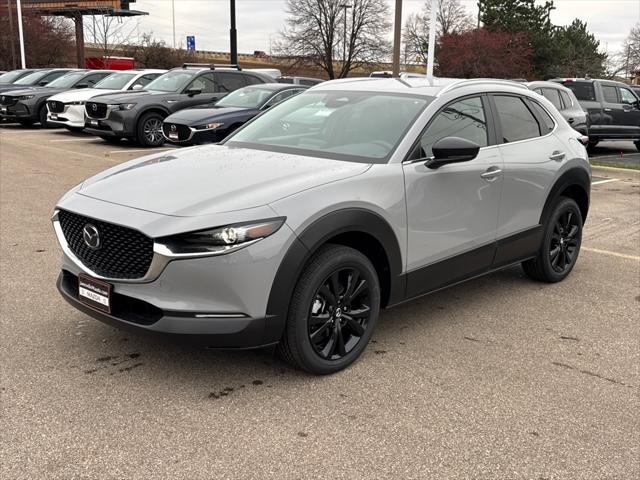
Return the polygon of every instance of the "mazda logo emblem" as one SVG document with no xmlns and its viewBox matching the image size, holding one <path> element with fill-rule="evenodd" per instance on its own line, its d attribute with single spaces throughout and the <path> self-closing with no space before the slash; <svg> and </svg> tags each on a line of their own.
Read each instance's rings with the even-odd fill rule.
<svg viewBox="0 0 640 480">
<path fill-rule="evenodd" d="M 170 128 L 171 128 L 171 131 L 175 132 L 177 128 L 175 124 L 172 124 Z"/>
<path fill-rule="evenodd" d="M 92 110 L 95 111 L 97 110 L 97 104 L 93 103 L 95 104 L 92 104 Z"/>
<path fill-rule="evenodd" d="M 89 248 L 93 250 L 97 250 L 100 246 L 100 238 L 99 233 L 97 229 L 94 225 L 90 224 L 86 224 L 83 229 L 83 239 L 85 243 Z"/>
</svg>

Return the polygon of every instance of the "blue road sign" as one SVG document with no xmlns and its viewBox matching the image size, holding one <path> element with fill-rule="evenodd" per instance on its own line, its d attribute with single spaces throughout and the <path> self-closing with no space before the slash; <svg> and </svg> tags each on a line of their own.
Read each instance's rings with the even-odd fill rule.
<svg viewBox="0 0 640 480">
<path fill-rule="evenodd" d="M 187 36 L 187 42 L 186 47 L 187 45 L 187 50 L 191 51 L 195 51 L 196 47 L 195 36 Z"/>
</svg>

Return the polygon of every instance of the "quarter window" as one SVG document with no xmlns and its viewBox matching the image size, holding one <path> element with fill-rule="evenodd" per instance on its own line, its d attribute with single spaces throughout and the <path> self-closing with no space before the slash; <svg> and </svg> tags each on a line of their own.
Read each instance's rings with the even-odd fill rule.
<svg viewBox="0 0 640 480">
<path fill-rule="evenodd" d="M 566 109 L 570 108 L 573 104 L 573 103 L 570 97 L 566 92 L 562 91 L 559 91 L 560 95 L 564 105 L 564 109 Z"/>
<path fill-rule="evenodd" d="M 531 105 L 533 109 L 538 115 L 538 117 L 542 119 L 547 131 L 551 131 L 554 129 L 555 125 L 554 121 L 544 108 L 541 105 L 534 101 L 531 101 Z"/>
<path fill-rule="evenodd" d="M 617 96 L 616 87 L 612 86 L 603 85 L 602 87 L 604 100 L 609 103 L 619 103 L 619 101 Z"/>
<path fill-rule="evenodd" d="M 471 97 L 451 104 L 444 108 L 434 119 L 420 140 L 421 151 L 418 157 L 428 157 L 433 155 L 432 148 L 437 141 L 443 138 L 453 136 L 463 138 L 474 142 L 483 148 L 488 145 L 487 123 L 482 101 L 480 97 Z"/>
<path fill-rule="evenodd" d="M 500 121 L 503 139 L 501 143 L 508 143 L 538 137 L 541 133 L 540 127 L 534 115 L 529 109 L 522 98 L 514 96 L 494 96 L 494 98 Z"/>
</svg>

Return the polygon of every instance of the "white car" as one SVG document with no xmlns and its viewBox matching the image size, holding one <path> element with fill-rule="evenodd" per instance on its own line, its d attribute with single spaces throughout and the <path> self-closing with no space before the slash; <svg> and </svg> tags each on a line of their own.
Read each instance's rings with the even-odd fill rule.
<svg viewBox="0 0 640 480">
<path fill-rule="evenodd" d="M 50 97 L 47 102 L 48 113 L 47 120 L 50 125 L 64 127 L 71 131 L 82 131 L 85 123 L 84 113 L 86 100 L 97 96 L 129 90 L 140 90 L 156 78 L 166 72 L 167 70 L 147 69 L 145 70 L 127 70 L 111 74 L 95 85 L 94 88 L 70 90 Z"/>
</svg>

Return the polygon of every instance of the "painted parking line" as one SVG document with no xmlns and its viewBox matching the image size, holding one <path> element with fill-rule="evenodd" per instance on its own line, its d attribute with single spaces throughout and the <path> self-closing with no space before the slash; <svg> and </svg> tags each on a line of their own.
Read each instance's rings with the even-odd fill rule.
<svg viewBox="0 0 640 480">
<path fill-rule="evenodd" d="M 100 139 L 94 138 L 74 138 L 72 139 L 58 139 L 48 140 L 51 142 L 96 142 L 100 141 L 102 143 Z"/>
<path fill-rule="evenodd" d="M 580 248 L 585 251 L 616 257 L 621 258 L 633 260 L 640 261 L 640 256 L 625 254 L 604 250 L 585 247 Z"/>
<path fill-rule="evenodd" d="M 619 181 L 619 179 L 605 179 L 601 180 L 598 180 L 594 182 L 592 182 L 592 186 L 615 182 Z"/>
</svg>

